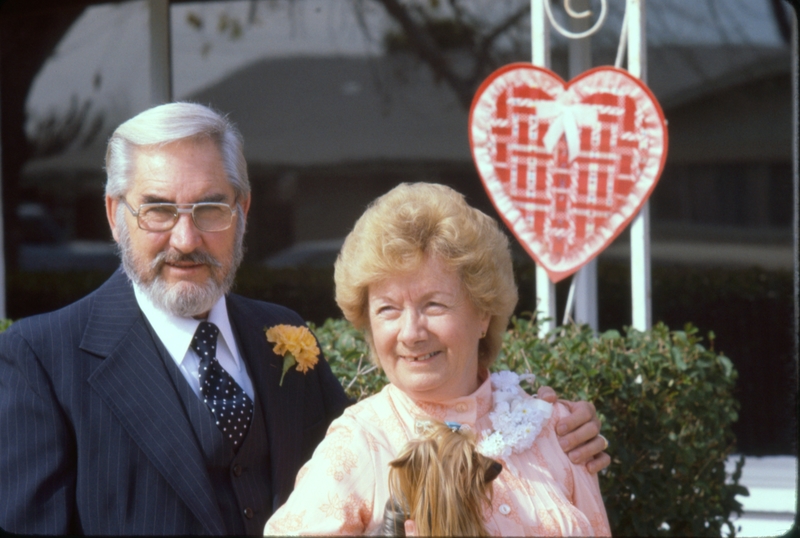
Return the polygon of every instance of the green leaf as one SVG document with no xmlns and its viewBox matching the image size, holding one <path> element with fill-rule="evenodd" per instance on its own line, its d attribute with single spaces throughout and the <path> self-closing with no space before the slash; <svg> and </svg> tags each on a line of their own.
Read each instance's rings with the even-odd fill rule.
<svg viewBox="0 0 800 538">
<path fill-rule="evenodd" d="M 684 371 L 687 369 L 687 365 L 684 361 L 681 352 L 678 348 L 673 347 L 670 351 L 673 360 L 676 366 L 680 371 Z"/>
</svg>

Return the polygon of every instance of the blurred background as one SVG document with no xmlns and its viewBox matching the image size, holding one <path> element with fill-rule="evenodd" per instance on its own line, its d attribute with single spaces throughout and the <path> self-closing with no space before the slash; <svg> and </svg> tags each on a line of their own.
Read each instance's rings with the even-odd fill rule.
<svg viewBox="0 0 800 538">
<path fill-rule="evenodd" d="M 479 83 L 499 65 L 531 58 L 529 0 L 254 0 L 187 2 L 173 0 L 168 6 L 170 83 L 173 99 L 205 103 L 229 115 L 242 131 L 254 197 L 246 240 L 247 254 L 235 288 L 241 294 L 290 306 L 315 323 L 340 314 L 333 300 L 332 266 L 343 239 L 370 201 L 404 180 L 447 183 L 466 195 L 470 203 L 496 216 L 472 163 L 467 135 L 468 106 Z M 669 121 L 669 153 L 664 173 L 651 198 L 653 318 L 679 330 L 687 321 L 716 336 L 707 343 L 731 358 L 739 372 L 740 419 L 735 428 L 738 452 L 750 455 L 796 455 L 796 418 L 793 331 L 791 10 L 784 0 L 662 0 L 647 2 L 648 81 Z M 61 307 L 95 289 L 118 265 L 103 206 L 105 141 L 118 124 L 155 103 L 151 91 L 150 1 L 7 0 L 0 5 L 0 137 L 7 317 L 14 319 Z M 628 236 L 624 234 L 598 258 L 599 329 L 622 329 L 631 323 Z M 606 24 L 590 40 L 591 66 L 614 64 L 625 3 L 611 0 Z M 534 265 L 520 247 L 515 249 L 521 314 L 534 310 Z M 552 68 L 566 79 L 569 73 L 568 40 L 552 33 Z M 563 311 L 569 278 L 557 287 L 559 310 Z M 566 21 L 561 2 L 552 4 L 557 18 Z"/>
</svg>

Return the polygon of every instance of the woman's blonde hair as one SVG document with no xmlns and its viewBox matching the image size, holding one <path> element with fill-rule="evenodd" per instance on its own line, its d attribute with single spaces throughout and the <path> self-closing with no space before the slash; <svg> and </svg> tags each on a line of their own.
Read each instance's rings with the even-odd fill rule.
<svg viewBox="0 0 800 538">
<path fill-rule="evenodd" d="M 480 340 L 478 354 L 480 367 L 488 367 L 497 357 L 508 322 L 518 300 L 508 240 L 494 219 L 467 204 L 462 194 L 444 185 L 421 183 L 407 184 L 403 183 L 374 201 L 359 219 L 345 241 L 335 265 L 336 301 L 347 319 L 357 328 L 363 331 L 374 353 L 368 315 L 368 286 L 398 274 L 415 270 L 429 255 L 438 258 L 459 275 L 469 298 L 478 310 L 491 316 L 486 336 Z"/>
</svg>

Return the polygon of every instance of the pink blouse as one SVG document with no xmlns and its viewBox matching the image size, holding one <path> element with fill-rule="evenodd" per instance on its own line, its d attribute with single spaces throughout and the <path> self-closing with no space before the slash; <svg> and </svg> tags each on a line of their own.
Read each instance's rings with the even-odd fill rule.
<svg viewBox="0 0 800 538">
<path fill-rule="evenodd" d="M 415 422 L 429 417 L 469 425 L 476 433 L 492 428 L 488 415 L 492 405 L 492 389 L 488 378 L 472 395 L 437 404 L 415 402 L 394 386 L 388 385 L 378 394 L 364 400 L 346 410 L 343 416 L 333 422 L 311 459 L 298 473 L 295 490 L 287 501 L 266 524 L 265 535 L 307 534 L 314 535 L 345 535 L 376 534 L 381 528 L 385 504 L 389 497 L 388 486 L 389 463 L 404 449 L 407 442 L 415 436 Z M 610 535 L 610 529 L 596 475 L 589 474 L 584 465 L 573 465 L 558 444 L 554 428 L 558 418 L 568 413 L 564 404 L 555 404 L 552 414 L 531 448 L 519 454 L 513 454 L 504 461 L 504 469 L 493 483 L 493 505 L 484 515 L 487 529 L 492 536 L 576 536 Z"/>
</svg>

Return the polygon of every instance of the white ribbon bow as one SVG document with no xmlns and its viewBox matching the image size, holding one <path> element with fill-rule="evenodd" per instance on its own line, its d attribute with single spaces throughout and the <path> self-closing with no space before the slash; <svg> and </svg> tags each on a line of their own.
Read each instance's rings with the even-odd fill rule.
<svg viewBox="0 0 800 538">
<path fill-rule="evenodd" d="M 599 122 L 597 109 L 593 105 L 563 103 L 558 101 L 536 101 L 538 119 L 552 119 L 549 129 L 543 139 L 544 146 L 548 152 L 552 152 L 563 134 L 566 138 L 569 162 L 573 161 L 580 151 L 580 134 L 579 127 L 595 127 Z"/>
</svg>

